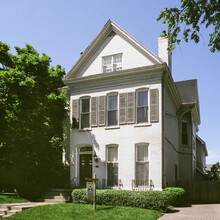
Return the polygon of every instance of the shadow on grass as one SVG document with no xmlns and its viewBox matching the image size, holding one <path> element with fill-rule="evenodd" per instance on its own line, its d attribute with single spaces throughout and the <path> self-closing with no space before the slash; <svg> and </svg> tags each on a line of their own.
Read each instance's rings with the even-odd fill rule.
<svg viewBox="0 0 220 220">
<path fill-rule="evenodd" d="M 109 206 L 111 207 L 100 207 L 96 208 L 96 211 L 100 211 L 114 209 L 116 207 L 113 206 Z"/>
</svg>

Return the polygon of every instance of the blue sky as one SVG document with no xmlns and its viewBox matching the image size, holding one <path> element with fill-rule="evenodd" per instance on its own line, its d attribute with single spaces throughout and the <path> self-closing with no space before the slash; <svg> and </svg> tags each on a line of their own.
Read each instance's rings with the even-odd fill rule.
<svg viewBox="0 0 220 220">
<path fill-rule="evenodd" d="M 110 17 L 112 19 L 133 36 L 156 54 L 158 50 L 157 40 L 162 30 L 167 29 L 167 27 L 156 21 L 160 11 L 165 7 L 174 7 L 179 5 L 179 0 L 171 0 L 167 1 L 161 0 L 123 0 L 119 1 L 113 0 L 108 1 L 102 0 L 29 0 L 0 0 L 1 4 L 0 11 L 0 40 L 10 45 L 12 53 L 14 51 L 13 46 L 25 47 L 25 43 L 32 45 L 38 52 L 47 54 L 52 57 L 53 65 L 60 64 L 68 72 L 79 56 L 86 48 L 99 32 Z M 208 46 L 208 30 L 201 28 L 201 38 L 199 44 L 182 42 L 173 53 L 172 57 L 173 61 L 172 68 L 173 77 L 175 81 L 194 79 L 198 79 L 200 109 L 201 115 L 201 123 L 198 134 L 206 142 L 209 154 L 207 159 L 207 163 L 214 163 L 220 160 L 220 147 L 218 141 L 218 136 L 220 132 L 220 119 L 219 115 L 220 103 L 219 95 L 220 93 L 220 53 L 210 53 Z"/>
</svg>

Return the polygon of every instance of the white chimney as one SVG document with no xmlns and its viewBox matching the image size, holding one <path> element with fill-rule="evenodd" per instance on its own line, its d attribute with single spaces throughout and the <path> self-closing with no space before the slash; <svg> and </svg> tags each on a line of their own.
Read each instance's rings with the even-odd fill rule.
<svg viewBox="0 0 220 220">
<path fill-rule="evenodd" d="M 170 55 L 168 50 L 167 49 L 169 45 L 168 38 L 166 36 L 166 32 L 164 30 L 163 33 L 165 36 L 166 37 L 159 37 L 158 40 L 158 55 L 163 61 L 167 63 L 168 66 L 171 73 L 172 73 L 172 62 L 171 55 Z"/>
</svg>

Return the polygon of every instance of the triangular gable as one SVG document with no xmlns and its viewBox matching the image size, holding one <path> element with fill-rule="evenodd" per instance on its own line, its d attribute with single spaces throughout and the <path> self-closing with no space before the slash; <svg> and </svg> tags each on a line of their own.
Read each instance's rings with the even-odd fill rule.
<svg viewBox="0 0 220 220">
<path fill-rule="evenodd" d="M 109 20 L 102 29 L 96 37 L 86 49 L 65 77 L 66 80 L 73 78 L 77 78 L 83 76 L 85 72 L 89 67 L 93 74 L 101 73 L 101 71 L 96 71 L 95 66 L 95 62 L 97 58 L 101 53 L 105 49 L 116 47 L 116 43 L 119 49 L 123 47 L 130 51 L 130 52 L 141 64 L 141 60 L 143 60 L 142 65 L 136 66 L 134 67 L 160 64 L 164 62 L 160 58 L 147 48 L 128 33 L 117 24 L 111 20 Z M 97 65 L 101 68 L 101 64 Z M 99 58 L 99 62 L 101 62 L 100 60 Z"/>
</svg>

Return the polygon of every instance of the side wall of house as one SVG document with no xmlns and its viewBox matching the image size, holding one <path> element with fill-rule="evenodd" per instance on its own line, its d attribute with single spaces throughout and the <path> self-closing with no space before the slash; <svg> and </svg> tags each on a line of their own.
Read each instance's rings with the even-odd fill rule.
<svg viewBox="0 0 220 220">
<path fill-rule="evenodd" d="M 120 94 L 121 93 L 135 92 L 137 89 L 144 88 L 151 90 L 154 89 L 158 89 L 159 93 L 159 122 L 142 125 L 134 123 L 135 124 L 127 124 L 118 126 L 113 128 L 109 128 L 105 126 L 101 127 L 93 127 L 86 131 L 76 129 L 72 129 L 71 134 L 70 146 L 71 156 L 71 181 L 75 179 L 79 178 L 79 156 L 77 152 L 78 147 L 84 145 L 89 145 L 93 147 L 93 156 L 95 152 L 99 159 L 98 163 L 93 160 L 93 168 L 92 172 L 97 174 L 98 182 L 98 186 L 101 187 L 104 179 L 106 183 L 107 173 L 107 146 L 113 144 L 118 146 L 118 179 L 120 179 L 122 184 L 122 189 L 132 189 L 132 182 L 135 178 L 135 145 L 139 143 L 148 143 L 149 178 L 152 182 L 155 190 L 162 190 L 162 141 L 162 129 L 161 82 L 160 78 L 152 80 L 145 76 L 142 80 L 142 78 L 134 80 L 134 79 L 125 85 L 119 80 L 113 84 L 110 82 L 109 86 L 101 87 L 98 82 L 92 86 L 86 87 L 78 85 L 74 86 L 71 91 L 71 106 L 72 104 L 72 100 L 79 99 L 84 96 L 94 97 L 105 96 L 110 93 L 113 92 Z M 103 89 L 97 91 L 96 86 Z M 69 118 L 73 118 L 71 114 Z"/>
<path fill-rule="evenodd" d="M 165 114 L 164 123 L 164 176 L 164 184 L 166 187 L 169 186 L 175 186 L 175 181 L 180 178 L 179 177 L 179 152 L 179 128 L 177 112 L 177 108 L 175 104 L 172 96 L 168 88 L 167 84 L 165 84 L 164 91 L 164 116 Z"/>
</svg>

